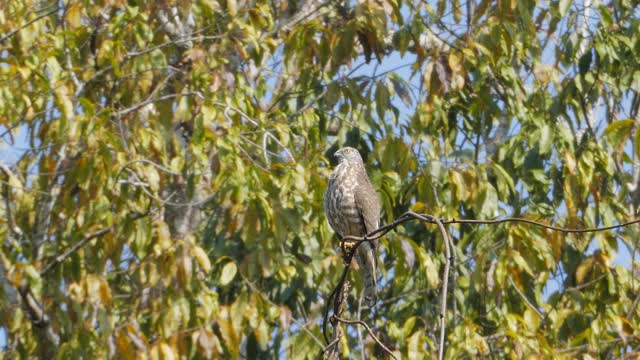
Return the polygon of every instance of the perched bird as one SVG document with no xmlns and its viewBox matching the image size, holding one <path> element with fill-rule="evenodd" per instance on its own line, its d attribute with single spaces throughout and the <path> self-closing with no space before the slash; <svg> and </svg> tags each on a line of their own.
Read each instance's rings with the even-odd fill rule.
<svg viewBox="0 0 640 360">
<path fill-rule="evenodd" d="M 346 236 L 363 236 L 379 227 L 380 207 L 378 196 L 367 175 L 361 155 L 355 148 L 345 147 L 336 152 L 334 156 L 338 158 L 339 163 L 330 176 L 327 188 L 324 194 L 324 209 L 329 223 L 333 230 L 342 238 Z M 378 240 L 362 243 L 357 249 L 355 256 L 357 262 L 364 275 L 364 293 L 365 303 L 369 306 L 373 306 L 377 299 L 376 278 L 377 252 Z"/>
</svg>

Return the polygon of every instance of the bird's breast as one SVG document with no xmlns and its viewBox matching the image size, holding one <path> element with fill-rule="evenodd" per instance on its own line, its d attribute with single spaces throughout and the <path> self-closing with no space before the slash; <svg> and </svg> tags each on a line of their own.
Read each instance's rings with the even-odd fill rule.
<svg viewBox="0 0 640 360">
<path fill-rule="evenodd" d="M 330 223 L 336 232 L 342 235 L 349 235 L 360 236 L 364 234 L 364 226 L 361 214 L 355 200 L 355 191 L 359 185 L 354 170 L 347 166 L 341 166 L 339 165 L 331 176 L 329 184 L 327 198 L 329 207 L 329 211 L 332 216 Z"/>
</svg>

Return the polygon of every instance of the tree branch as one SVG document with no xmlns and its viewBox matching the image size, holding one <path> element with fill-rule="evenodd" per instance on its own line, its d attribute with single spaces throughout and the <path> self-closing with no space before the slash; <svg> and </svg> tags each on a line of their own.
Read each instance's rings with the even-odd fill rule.
<svg viewBox="0 0 640 360">
<path fill-rule="evenodd" d="M 111 226 L 92 233 L 88 234 L 80 241 L 74 245 L 62 254 L 57 256 L 47 265 L 40 271 L 40 275 L 43 276 L 51 270 L 57 265 L 65 260 L 73 254 L 92 240 L 106 234 L 112 230 L 114 226 Z M 144 217 L 150 213 L 148 209 L 147 212 L 142 214 L 137 214 L 131 217 L 131 220 L 134 221 Z"/>
<path fill-rule="evenodd" d="M 446 321 L 448 280 L 451 263 L 455 257 L 452 251 L 455 245 L 448 234 L 444 225 L 453 224 L 465 224 L 492 225 L 511 222 L 516 223 L 523 223 L 565 233 L 584 233 L 604 231 L 622 228 L 633 224 L 640 223 L 640 218 L 616 225 L 604 227 L 579 229 L 563 228 L 523 218 L 511 218 L 488 220 L 461 220 L 455 219 L 445 220 L 426 214 L 420 214 L 409 211 L 400 216 L 390 224 L 381 227 L 361 237 L 353 236 L 344 236 L 340 244 L 343 255 L 345 267 L 338 283 L 327 298 L 323 321 L 323 334 L 328 345 L 320 355 L 322 355 L 337 345 L 338 339 L 342 335 L 334 323 L 337 332 L 331 342 L 327 335 L 327 324 L 329 320 L 329 304 L 333 303 L 333 314 L 331 319 L 341 322 L 346 323 L 340 316 L 344 306 L 346 297 L 345 293 L 349 290 L 346 278 L 351 266 L 351 261 L 357 249 L 362 243 L 377 240 L 401 224 L 411 220 L 418 220 L 423 222 L 437 225 L 442 235 L 446 258 L 442 284 L 440 318 L 440 330 L 439 359 L 443 359 L 445 350 Z M 510 278 L 512 284 L 530 308 L 534 310 L 540 317 L 544 317 L 540 310 L 533 306 Z M 638 295 L 633 304 L 629 314 L 634 312 L 640 301 L 640 295 Z M 361 320 L 347 320 L 362 325 L 369 326 Z"/>
<path fill-rule="evenodd" d="M 510 283 L 515 289 L 516 291 L 525 302 L 531 310 L 532 310 L 541 318 L 539 319 L 544 319 L 545 317 L 543 313 L 535 306 L 532 304 L 526 296 L 515 283 L 511 276 L 508 277 Z"/>
<path fill-rule="evenodd" d="M 361 320 L 350 320 L 341 318 L 337 316 L 332 317 L 339 322 L 346 324 L 352 324 L 364 326 L 367 330 L 372 339 L 384 350 L 393 358 L 397 360 L 397 358 L 393 352 L 387 347 L 376 337 L 374 333 L 367 323 Z"/>
<path fill-rule="evenodd" d="M 25 28 L 38 21 L 53 14 L 58 11 L 58 5 L 51 10 L 40 15 L 33 19 L 29 21 L 19 28 L 13 30 L 6 34 L 1 37 L 0 38 L 0 43 L 2 43 L 14 36 L 19 32 Z"/>
</svg>

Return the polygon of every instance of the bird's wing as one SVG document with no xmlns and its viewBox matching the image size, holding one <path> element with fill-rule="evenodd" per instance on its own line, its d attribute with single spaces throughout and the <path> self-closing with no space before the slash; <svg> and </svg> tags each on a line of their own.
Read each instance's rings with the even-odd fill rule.
<svg viewBox="0 0 640 360">
<path fill-rule="evenodd" d="M 333 221 L 333 217 L 329 214 L 331 213 L 330 206 L 331 206 L 330 201 L 330 196 L 331 198 L 330 191 L 331 193 L 333 186 L 331 178 L 327 187 L 324 193 L 323 198 L 323 204 L 327 220 L 331 228 L 337 233 L 339 237 L 342 237 L 342 235 L 339 231 L 338 232 L 339 228 Z"/>
<path fill-rule="evenodd" d="M 355 192 L 355 201 L 358 208 L 364 221 L 366 232 L 369 233 L 375 230 L 379 227 L 380 211 L 380 205 L 378 195 L 372 185 L 368 181 L 364 184 L 358 186 Z"/>
</svg>

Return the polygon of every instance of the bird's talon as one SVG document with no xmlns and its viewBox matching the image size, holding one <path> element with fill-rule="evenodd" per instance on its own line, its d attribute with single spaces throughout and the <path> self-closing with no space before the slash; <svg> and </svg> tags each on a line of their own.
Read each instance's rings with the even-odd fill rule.
<svg viewBox="0 0 640 360">
<path fill-rule="evenodd" d="M 341 241 L 340 243 L 340 247 L 342 254 L 343 259 L 346 263 L 347 262 L 353 252 L 355 244 L 354 242 L 350 241 Z"/>
</svg>

